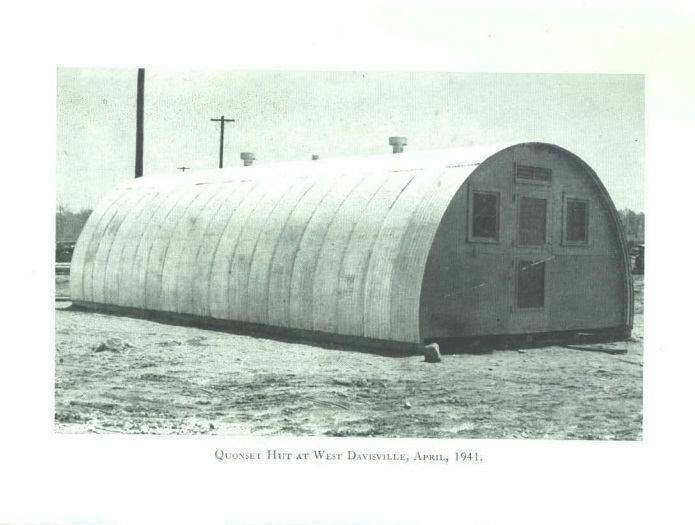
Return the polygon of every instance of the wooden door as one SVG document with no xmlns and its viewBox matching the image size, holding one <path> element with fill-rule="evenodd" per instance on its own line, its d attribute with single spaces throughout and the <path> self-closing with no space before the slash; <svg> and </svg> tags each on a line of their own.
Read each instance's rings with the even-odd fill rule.
<svg viewBox="0 0 695 525">
<path fill-rule="evenodd" d="M 516 224 L 510 264 L 512 274 L 510 296 L 510 333 L 530 333 L 547 331 L 549 326 L 549 266 L 552 262 L 551 228 L 553 211 L 550 191 L 534 187 L 532 188 L 518 188 L 514 196 Z"/>
</svg>

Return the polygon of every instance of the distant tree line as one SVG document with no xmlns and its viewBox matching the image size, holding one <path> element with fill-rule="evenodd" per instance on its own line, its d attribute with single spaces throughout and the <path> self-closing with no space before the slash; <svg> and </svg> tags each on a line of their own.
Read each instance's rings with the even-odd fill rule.
<svg viewBox="0 0 695 525">
<path fill-rule="evenodd" d="M 58 205 L 56 212 L 56 242 L 75 242 L 86 222 L 93 210 L 89 209 L 83 209 L 78 212 L 74 212 L 64 205 Z"/>
<path fill-rule="evenodd" d="M 620 217 L 627 241 L 630 246 L 638 244 L 644 244 L 645 220 L 645 214 L 642 212 L 637 213 L 630 209 L 624 209 L 619 211 Z"/>
</svg>

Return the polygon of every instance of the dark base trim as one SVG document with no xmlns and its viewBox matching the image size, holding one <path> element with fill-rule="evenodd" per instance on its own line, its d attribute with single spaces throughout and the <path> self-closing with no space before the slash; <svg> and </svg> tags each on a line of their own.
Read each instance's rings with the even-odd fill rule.
<svg viewBox="0 0 695 525">
<path fill-rule="evenodd" d="M 529 348 L 535 348 L 547 346 L 554 346 L 560 344 L 588 344 L 627 340 L 631 335 L 631 327 L 624 327 L 546 332 L 526 334 L 436 338 L 427 339 L 424 343 L 437 342 L 442 353 L 485 353 L 495 350 Z"/>
<path fill-rule="evenodd" d="M 340 350 L 361 351 L 396 357 L 404 357 L 423 354 L 423 344 L 376 339 L 323 332 L 288 328 L 169 312 L 139 309 L 89 302 L 73 301 L 71 309 L 99 312 L 107 314 L 148 320 L 167 324 L 212 329 L 242 335 L 271 339 L 284 342 L 299 343 Z M 631 326 L 605 329 L 588 329 L 525 334 L 461 337 L 429 338 L 423 343 L 437 342 L 442 353 L 484 353 L 494 350 L 512 349 L 547 346 L 562 344 L 592 343 L 625 340 L 631 336 Z"/>
<path fill-rule="evenodd" d="M 265 325 L 230 320 L 210 318 L 188 314 L 132 308 L 81 301 L 73 301 L 71 309 L 91 311 L 113 315 L 143 319 L 166 324 L 212 329 L 242 335 L 265 338 L 285 342 L 300 343 L 340 350 L 363 351 L 387 356 L 402 357 L 422 354 L 423 350 L 421 344 L 369 338 L 315 331 Z"/>
</svg>

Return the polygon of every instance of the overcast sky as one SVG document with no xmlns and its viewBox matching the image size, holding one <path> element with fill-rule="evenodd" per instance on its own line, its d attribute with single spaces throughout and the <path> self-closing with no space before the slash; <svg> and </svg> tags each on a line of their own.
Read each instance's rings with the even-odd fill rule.
<svg viewBox="0 0 695 525">
<path fill-rule="evenodd" d="M 244 71 L 192 71 L 147 69 L 145 84 L 145 111 L 144 174 L 177 172 L 176 168 L 215 169 L 219 161 L 219 124 L 209 121 L 222 115 L 236 120 L 225 125 L 225 166 L 240 165 L 240 151 L 254 151 L 259 163 L 310 158 L 312 154 L 328 157 L 389 153 L 388 136 L 399 135 L 409 137 L 406 152 L 513 141 L 541 141 L 554 143 L 577 153 L 596 170 L 619 208 L 644 209 L 644 78 L 640 75 L 521 74 Z M 59 69 L 57 73 L 57 202 L 75 210 L 94 207 L 110 188 L 134 175 L 136 86 L 137 69 Z"/>
</svg>

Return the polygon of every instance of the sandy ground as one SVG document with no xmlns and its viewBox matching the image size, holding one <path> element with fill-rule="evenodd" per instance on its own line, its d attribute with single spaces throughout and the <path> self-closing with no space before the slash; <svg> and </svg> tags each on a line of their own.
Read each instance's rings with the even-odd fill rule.
<svg viewBox="0 0 695 525">
<path fill-rule="evenodd" d="M 56 342 L 55 429 L 63 433 L 123 433 L 326 436 L 345 436 L 640 440 L 642 435 L 643 277 L 635 276 L 636 312 L 633 340 L 599 346 L 628 350 L 625 356 L 577 350 L 558 346 L 497 351 L 480 355 L 445 355 L 439 364 L 424 363 L 422 356 L 390 357 L 346 349 L 332 349 L 248 337 L 221 332 L 72 310 L 69 302 L 56 302 Z M 94 351 L 109 338 L 121 338 L 119 351 Z M 67 295 L 69 276 L 56 276 L 57 295 Z"/>
</svg>

